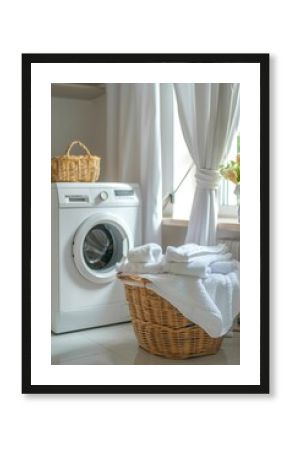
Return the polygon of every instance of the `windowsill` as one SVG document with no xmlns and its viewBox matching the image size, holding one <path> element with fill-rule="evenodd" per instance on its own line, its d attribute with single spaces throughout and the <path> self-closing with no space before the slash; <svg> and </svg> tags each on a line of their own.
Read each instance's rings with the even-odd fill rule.
<svg viewBox="0 0 290 450">
<path fill-rule="evenodd" d="M 233 229 L 238 230 L 240 229 L 240 225 L 237 220 L 236 218 L 223 217 L 219 217 L 218 220 L 218 228 L 224 228 L 229 229 L 229 228 Z M 169 226 L 176 226 L 187 227 L 189 222 L 188 220 L 184 219 L 167 218 L 163 218 L 162 221 L 162 225 Z"/>
<path fill-rule="evenodd" d="M 220 218 L 218 219 L 217 230 L 222 229 L 236 231 L 240 231 L 240 223 L 238 223 L 237 219 L 225 218 Z"/>
<path fill-rule="evenodd" d="M 223 218 L 219 218 L 218 224 L 217 227 L 217 238 L 223 240 L 221 239 L 239 240 L 240 238 L 240 223 L 238 223 L 236 219 Z"/>
<path fill-rule="evenodd" d="M 162 221 L 162 225 L 169 226 L 187 227 L 189 221 L 187 220 L 181 219 L 167 218 L 163 218 Z"/>
<path fill-rule="evenodd" d="M 240 233 L 240 225 L 235 218 L 219 217 L 218 220 L 217 230 L 217 234 L 219 239 L 239 239 Z M 181 219 L 167 218 L 163 218 L 162 223 L 163 226 L 169 227 L 186 228 L 188 225 L 189 220 Z"/>
</svg>

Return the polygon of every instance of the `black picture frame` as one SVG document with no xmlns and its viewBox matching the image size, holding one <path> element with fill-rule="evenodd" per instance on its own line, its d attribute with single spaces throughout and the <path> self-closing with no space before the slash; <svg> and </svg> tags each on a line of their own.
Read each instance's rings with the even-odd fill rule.
<svg viewBox="0 0 290 450">
<path fill-rule="evenodd" d="M 269 227 L 269 68 L 270 54 L 233 53 L 223 54 L 179 54 L 22 54 L 22 207 L 22 393 L 29 394 L 47 393 L 88 394 L 247 394 L 269 393 Z M 69 63 L 118 63 L 122 64 L 133 63 L 155 63 L 161 63 L 254 63 L 260 65 L 260 148 L 263 148 L 263 159 L 260 155 L 260 185 L 260 317 L 260 383 L 255 385 L 117 385 L 33 385 L 31 381 L 31 66 L 35 63 Z"/>
</svg>

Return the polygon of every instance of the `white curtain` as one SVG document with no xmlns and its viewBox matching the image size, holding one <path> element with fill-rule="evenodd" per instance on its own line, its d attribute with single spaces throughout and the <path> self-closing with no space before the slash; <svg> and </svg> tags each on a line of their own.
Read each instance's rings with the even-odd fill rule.
<svg viewBox="0 0 290 450">
<path fill-rule="evenodd" d="M 142 202 L 143 230 L 143 243 L 153 242 L 161 244 L 162 195 L 161 146 L 160 117 L 160 97 L 158 84 L 140 84 L 107 84 L 107 154 L 105 170 L 107 181 L 136 182 L 141 186 Z"/>
<path fill-rule="evenodd" d="M 193 242 L 203 245 L 214 245 L 216 241 L 217 203 L 217 190 L 220 180 L 218 168 L 224 156 L 228 152 L 239 121 L 240 108 L 239 99 L 239 84 L 174 84 L 178 107 L 179 116 L 184 137 L 191 155 L 196 165 L 196 189 L 187 233 L 186 242 Z"/>
</svg>

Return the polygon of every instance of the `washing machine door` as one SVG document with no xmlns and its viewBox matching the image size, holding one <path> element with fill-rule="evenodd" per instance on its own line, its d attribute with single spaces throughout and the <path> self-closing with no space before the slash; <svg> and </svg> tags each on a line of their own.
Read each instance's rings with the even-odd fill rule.
<svg viewBox="0 0 290 450">
<path fill-rule="evenodd" d="M 97 214 L 91 216 L 82 223 L 75 235 L 73 246 L 73 255 L 76 266 L 83 277 L 97 284 L 109 282 L 116 278 L 116 264 L 126 257 L 129 249 L 133 247 L 133 239 L 132 234 L 125 222 L 118 217 L 107 214 Z"/>
</svg>

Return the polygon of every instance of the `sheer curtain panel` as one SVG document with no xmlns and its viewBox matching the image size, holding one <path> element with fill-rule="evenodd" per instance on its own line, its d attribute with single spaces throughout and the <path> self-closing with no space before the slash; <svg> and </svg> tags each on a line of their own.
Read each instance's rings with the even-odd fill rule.
<svg viewBox="0 0 290 450">
<path fill-rule="evenodd" d="M 160 116 L 160 88 L 158 84 L 107 84 L 107 146 L 106 179 L 110 181 L 133 182 L 140 184 L 142 196 L 143 243 L 153 242 L 161 244 L 162 196 L 161 145 Z"/>
<path fill-rule="evenodd" d="M 230 83 L 224 84 L 198 84 L 185 84 L 174 84 L 178 107 L 178 111 L 184 138 L 196 166 L 196 187 L 187 234 L 185 242 L 192 242 L 203 245 L 214 245 L 216 241 L 217 207 L 217 190 L 220 180 L 218 168 L 224 156 L 228 152 L 239 121 L 240 107 L 239 98 L 239 84 Z"/>
</svg>

